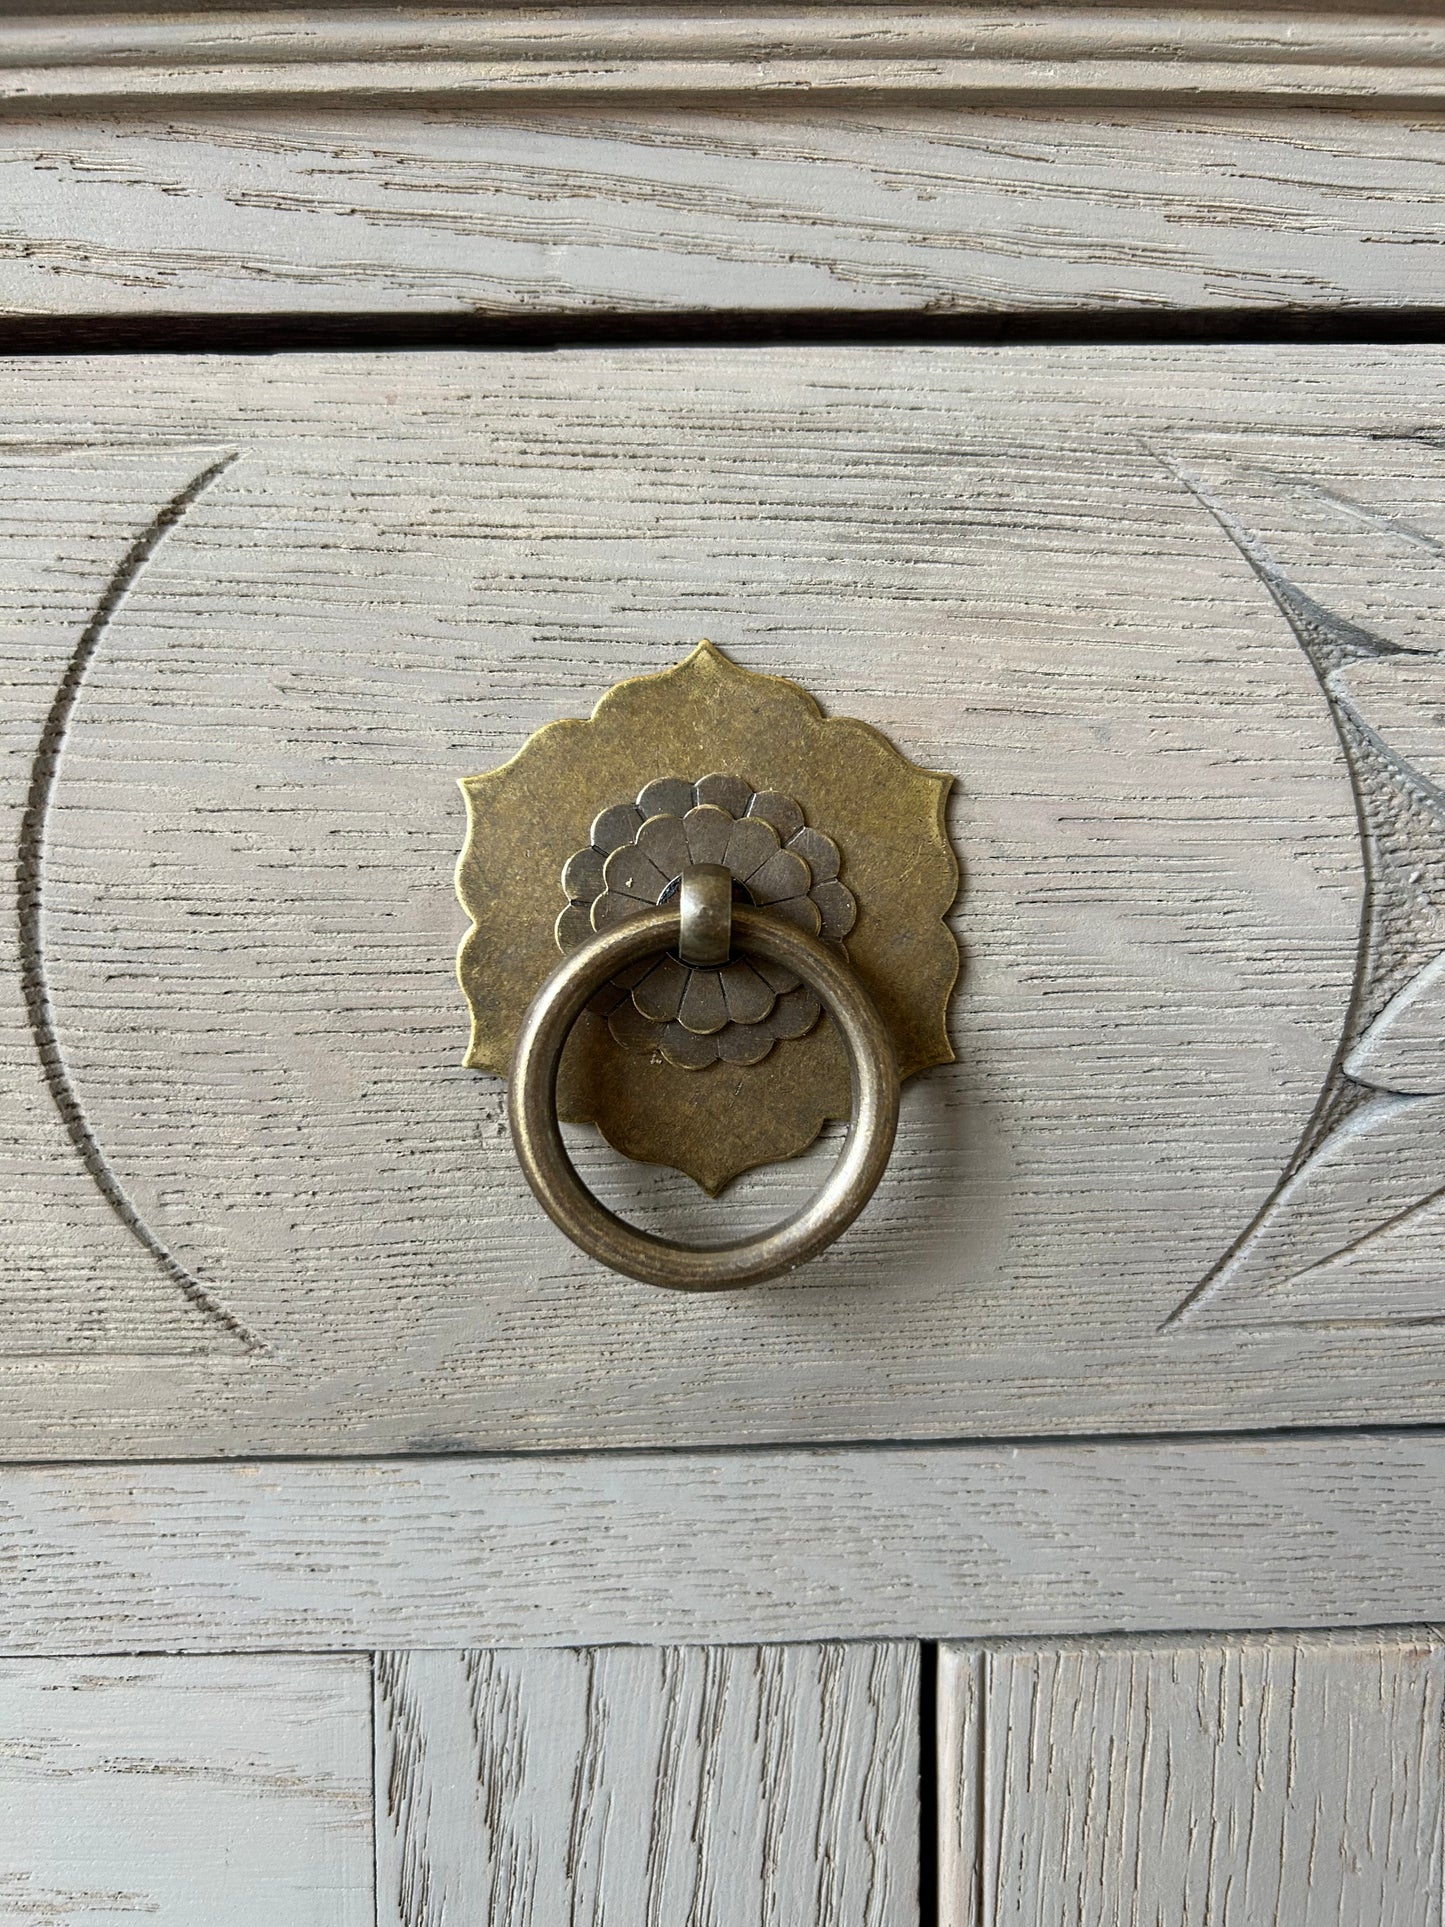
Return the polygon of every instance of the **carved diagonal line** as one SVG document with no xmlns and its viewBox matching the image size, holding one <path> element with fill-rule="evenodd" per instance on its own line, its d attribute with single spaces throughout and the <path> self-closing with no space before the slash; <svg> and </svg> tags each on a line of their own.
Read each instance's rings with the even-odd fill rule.
<svg viewBox="0 0 1445 1927">
<path fill-rule="evenodd" d="M 1313 1113 L 1270 1196 L 1234 1244 L 1164 1322 L 1172 1326 L 1207 1306 L 1237 1265 L 1258 1257 L 1257 1239 L 1301 1209 L 1297 1187 L 1320 1170 L 1320 1159 L 1355 1145 L 1358 1138 L 1407 1118 L 1419 1121 L 1432 1142 L 1441 1100 L 1409 1085 L 1376 1089 L 1355 1075 L 1351 1052 L 1395 999 L 1445 947 L 1445 791 L 1398 755 L 1360 714 L 1340 678 L 1351 661 L 1416 653 L 1331 613 L 1295 587 L 1242 524 L 1202 483 L 1162 454 L 1158 459 L 1213 517 L 1272 596 L 1307 657 L 1329 706 L 1354 792 L 1365 884 L 1353 987 L 1337 1048 Z M 1398 1173 L 1407 1197 L 1374 1185 L 1357 1224 L 1336 1228 L 1313 1259 L 1300 1256 L 1264 1273 L 1263 1282 L 1301 1278 L 1355 1252 L 1429 1208 L 1445 1191 L 1414 1168 Z M 1245 1315 L 1228 1323 L 1251 1323 Z"/>
<path fill-rule="evenodd" d="M 42 899 L 46 836 L 68 729 L 88 669 L 109 625 L 144 566 L 202 493 L 238 458 L 234 450 L 207 467 L 167 502 L 131 545 L 108 582 L 65 667 L 39 739 L 20 830 L 16 870 L 21 982 L 29 1022 L 44 1078 L 67 1135 L 96 1186 L 115 1216 L 195 1309 L 253 1353 L 265 1349 L 178 1260 L 147 1225 L 106 1158 L 80 1102 L 61 1051 L 46 969 Z"/>
</svg>

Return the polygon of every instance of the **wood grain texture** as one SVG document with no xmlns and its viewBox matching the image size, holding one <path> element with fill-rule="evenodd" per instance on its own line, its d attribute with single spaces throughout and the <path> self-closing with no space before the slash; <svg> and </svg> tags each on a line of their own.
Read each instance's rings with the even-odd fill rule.
<svg viewBox="0 0 1445 1927">
<path fill-rule="evenodd" d="M 381 1654 L 377 1660 L 378 1921 L 386 1927 L 443 1927 L 456 1920 L 520 1927 L 553 1921 L 692 1927 L 790 1927 L 815 1920 L 831 1927 L 917 1927 L 919 1722 L 916 1649 L 910 1645 L 848 1645 Z"/>
<path fill-rule="evenodd" d="M 22 103 L 335 94 L 670 94 L 790 91 L 979 95 L 1019 92 L 1110 96 L 1126 92 L 1254 97 L 1439 99 L 1445 68 L 1445 37 L 1427 7 L 1090 6 L 1077 0 L 1017 10 L 1000 6 L 837 5 L 702 12 L 678 5 L 485 6 L 302 7 L 284 2 L 264 10 L 200 4 L 162 12 L 51 4 L 7 23 L 0 41 L 0 95 Z"/>
<path fill-rule="evenodd" d="M 26 997 L 12 993 L 8 1353 L 0 1448 L 14 1456 L 641 1444 L 1432 1418 L 1442 1411 L 1438 1133 L 1416 1130 L 1407 1157 L 1363 1156 L 1294 1207 L 1275 1270 L 1196 1301 L 1197 1289 L 1276 1193 L 1316 1112 L 1356 998 L 1366 870 L 1338 704 L 1429 769 L 1445 551 L 1445 366 L 1434 351 L 976 351 L 917 350 L 22 362 L 8 374 L 7 526 L 0 531 L 15 834 L 40 903 L 44 984 L 67 1091 L 145 1237 L 108 1209 L 68 1127 Z M 911 757 L 959 777 L 950 825 L 965 866 L 954 1066 L 909 1085 L 894 1170 L 854 1233 L 796 1278 L 717 1302 L 668 1296 L 595 1271 L 537 1216 L 506 1144 L 499 1087 L 460 1068 L 466 1017 L 453 977 L 458 776 L 506 759 L 540 722 L 584 712 L 614 679 L 677 662 L 700 632 L 890 734 Z M 623 1210 L 679 1235 L 754 1227 L 800 1203 L 832 1147 L 743 1183 L 718 1214 L 666 1174 L 627 1171 L 580 1141 L 586 1175 Z M 1388 984 L 1412 982 L 1441 948 L 1439 821 L 1420 810 L 1399 816 L 1408 914 L 1392 929 Z M 1331 699 L 1298 629 L 1208 502 L 1224 502 L 1297 597 L 1410 653 L 1354 649 Z M 140 530 L 231 453 L 116 599 L 105 593 Z M 160 1250 L 225 1318 L 153 1319 Z M 1361 1282 L 1320 1267 L 1357 1265 L 1407 1210 L 1414 1243 Z M 57 740 L 44 720 L 105 609 Z M 76 1200 L 84 1196 L 110 1303 L 101 1318 Z M 49 765 L 54 792 L 38 839 L 23 799 Z M 579 840 L 599 799 L 577 799 Z"/>
<path fill-rule="evenodd" d="M 1440 300 L 1445 143 L 1438 120 L 1350 108 L 1193 108 L 1165 114 L 1155 93 L 1099 111 L 1032 105 L 736 100 L 724 111 L 705 102 L 497 105 L 482 115 L 430 98 L 415 104 L 246 105 L 9 118 L 0 130 L 0 314 L 25 316 L 341 313 L 499 313 L 1118 310 L 1430 306 Z"/>
<path fill-rule="evenodd" d="M 184 1270 L 168 1263 L 162 1244 L 147 1250 L 145 1224 L 90 1129 L 60 1048 L 46 965 L 42 867 L 63 742 L 91 657 L 102 644 L 110 611 L 170 529 L 169 504 L 180 503 L 212 463 L 189 452 L 134 465 L 119 494 L 101 502 L 82 480 L 76 510 L 89 531 L 78 550 L 54 569 L 42 562 L 35 584 L 37 601 L 24 618 L 35 647 L 5 651 L 8 666 L 0 797 L 19 844 L 16 913 L 0 924 L 0 1033 L 8 1066 L 6 1125 L 0 1136 L 0 1181 L 9 1200 L 34 1183 L 34 1151 L 52 1167 L 43 1188 L 53 1234 L 45 1249 L 15 1245 L 6 1274 L 7 1348 L 34 1361 L 57 1352 L 95 1348 L 138 1354 L 236 1356 L 245 1347 Z M 65 1292 L 66 1274 L 89 1276 L 83 1300 Z M 22 487 L 19 470 L 11 467 L 8 479 Z"/>
<path fill-rule="evenodd" d="M 173 1927 L 374 1927 L 370 1764 L 371 1681 L 364 1659 L 199 1658 L 0 1661 L 0 1920 L 86 1927 L 140 1919 Z"/>
<path fill-rule="evenodd" d="M 1364 1435 L 1027 1447 L 843 1448 L 722 1453 L 222 1465 L 9 1467 L 0 1483 L 0 1640 L 13 1652 L 332 1650 L 982 1637 L 1009 1633 L 1407 1623 L 1431 1615 L 1445 1587 L 1445 1442 L 1437 1435 Z"/>
<path fill-rule="evenodd" d="M 1262 1922 L 1430 1927 L 1440 1919 L 1445 1818 L 1445 1648 L 1432 1632 L 1315 1638 L 1286 1635 L 1255 1639 L 955 1649 L 941 1658 L 941 1794 L 944 1804 L 943 1927 L 1029 1927 L 1064 1919 L 1081 1927 L 1255 1927 Z"/>
</svg>

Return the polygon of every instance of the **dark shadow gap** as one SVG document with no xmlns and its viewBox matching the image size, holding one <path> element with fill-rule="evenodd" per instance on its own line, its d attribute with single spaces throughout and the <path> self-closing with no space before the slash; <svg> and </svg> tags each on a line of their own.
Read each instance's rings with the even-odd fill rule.
<svg viewBox="0 0 1445 1927">
<path fill-rule="evenodd" d="M 938 1643 L 927 1641 L 918 1646 L 919 1827 L 918 1920 L 928 1927 L 940 1919 L 939 1907 L 938 1692 Z"/>
<path fill-rule="evenodd" d="M 578 348 L 746 347 L 892 345 L 1025 346 L 1325 344 L 1368 346 L 1445 343 L 1445 310 L 1441 308 L 1333 309 L 1056 310 L 1031 313 L 830 312 L 717 310 L 694 314 L 629 313 L 399 314 L 391 312 L 92 316 L 0 316 L 0 355 L 193 354 L 495 349 L 544 352 Z"/>
</svg>

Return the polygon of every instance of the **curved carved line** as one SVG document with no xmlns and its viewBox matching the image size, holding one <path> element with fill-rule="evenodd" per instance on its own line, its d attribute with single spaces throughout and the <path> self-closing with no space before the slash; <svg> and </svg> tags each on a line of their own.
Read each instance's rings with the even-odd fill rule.
<svg viewBox="0 0 1445 1927">
<path fill-rule="evenodd" d="M 265 1348 L 185 1269 L 144 1221 L 105 1157 L 73 1085 L 61 1050 L 46 971 L 42 910 L 43 869 L 46 835 L 68 728 L 86 674 L 106 629 L 145 564 L 198 498 L 239 456 L 234 450 L 205 469 L 171 498 L 136 538 L 111 577 L 64 670 L 39 739 L 19 836 L 16 873 L 22 991 L 43 1075 L 69 1139 L 111 1211 L 197 1311 L 226 1330 L 251 1353 Z"/>
</svg>

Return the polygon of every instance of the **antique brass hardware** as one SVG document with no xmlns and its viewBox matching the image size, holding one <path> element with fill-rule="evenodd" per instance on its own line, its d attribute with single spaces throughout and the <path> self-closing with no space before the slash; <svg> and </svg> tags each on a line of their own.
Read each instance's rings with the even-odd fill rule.
<svg viewBox="0 0 1445 1927">
<path fill-rule="evenodd" d="M 724 864 L 689 863 L 680 871 L 678 957 L 684 967 L 721 968 L 730 961 L 733 931 L 733 874 Z"/>
<path fill-rule="evenodd" d="M 616 1270 L 651 1284 L 696 1291 L 736 1288 L 779 1275 L 818 1254 L 850 1225 L 870 1198 L 888 1162 L 898 1121 L 899 1079 L 891 1039 L 859 980 L 815 939 L 763 910 L 731 909 L 731 876 L 724 870 L 699 880 L 696 870 L 684 869 L 678 903 L 648 911 L 602 932 L 564 959 L 548 979 L 522 1022 L 511 1076 L 510 1101 L 513 1138 L 526 1179 L 549 1215 L 576 1244 Z M 840 1028 L 849 1056 L 853 1119 L 846 1147 L 828 1181 L 803 1210 L 759 1237 L 705 1247 L 681 1246 L 630 1226 L 600 1205 L 582 1183 L 563 1145 L 556 1104 L 558 1066 L 570 1031 L 591 997 L 620 969 L 677 945 L 685 958 L 689 932 L 702 926 L 709 958 L 726 961 L 733 927 L 742 949 L 795 973 L 814 991 Z M 727 915 L 718 918 L 717 875 L 727 880 Z M 720 955 L 710 939 L 721 929 Z"/>
<path fill-rule="evenodd" d="M 743 670 L 705 642 L 674 669 L 617 684 L 588 719 L 547 724 L 502 768 L 462 781 L 470 819 L 457 890 L 473 921 L 457 963 L 473 1018 L 467 1064 L 511 1077 L 513 1139 L 530 1185 L 549 1213 L 584 1249 L 626 1274 L 687 1290 L 725 1289 L 777 1274 L 816 1254 L 858 1215 L 881 1175 L 893 1141 L 899 1078 L 952 1057 L 944 1021 L 959 958 L 945 919 L 959 876 L 941 816 L 951 778 L 915 766 L 867 723 L 823 717 L 809 694 L 784 679 Z M 647 1236 L 608 1214 L 582 1186 L 566 1155 L 557 1121 L 593 1121 L 627 1155 L 681 1169 L 714 1194 L 750 1166 L 799 1154 L 829 1118 L 852 1117 L 852 1130 L 835 1172 L 803 1212 L 748 1244 L 684 1248 Z"/>
</svg>

